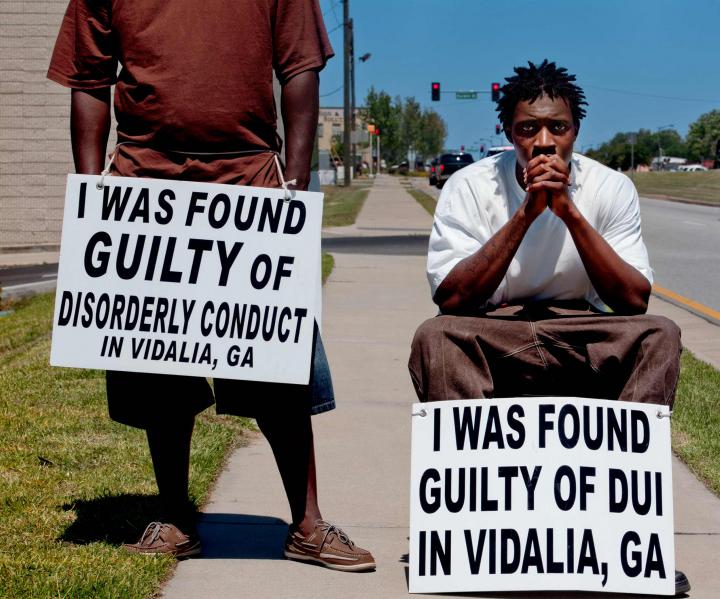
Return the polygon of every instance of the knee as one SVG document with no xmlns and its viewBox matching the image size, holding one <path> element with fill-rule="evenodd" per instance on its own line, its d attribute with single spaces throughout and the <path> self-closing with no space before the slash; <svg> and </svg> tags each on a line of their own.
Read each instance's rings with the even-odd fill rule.
<svg viewBox="0 0 720 599">
<path fill-rule="evenodd" d="M 646 317 L 650 335 L 657 344 L 664 348 L 666 352 L 679 352 L 681 348 L 681 330 L 675 322 L 663 316 L 655 315 L 647 315 Z"/>
</svg>

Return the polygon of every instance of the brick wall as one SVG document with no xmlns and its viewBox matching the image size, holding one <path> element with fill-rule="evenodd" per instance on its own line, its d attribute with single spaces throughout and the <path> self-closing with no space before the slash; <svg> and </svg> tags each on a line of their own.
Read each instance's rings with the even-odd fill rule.
<svg viewBox="0 0 720 599">
<path fill-rule="evenodd" d="M 69 136 L 69 90 L 46 79 L 45 75 L 60 23 L 68 0 L 0 0 L 0 251 L 22 247 L 55 246 L 59 245 L 66 174 L 73 170 Z"/>
</svg>

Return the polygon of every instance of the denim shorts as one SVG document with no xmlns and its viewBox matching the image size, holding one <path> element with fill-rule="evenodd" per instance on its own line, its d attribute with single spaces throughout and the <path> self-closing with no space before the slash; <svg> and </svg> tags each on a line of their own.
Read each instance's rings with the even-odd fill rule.
<svg viewBox="0 0 720 599">
<path fill-rule="evenodd" d="M 336 407 L 330 369 L 320 334 L 316 324 L 314 335 L 310 382 L 306 385 L 223 379 L 214 379 L 214 394 L 206 378 L 131 372 L 106 371 L 109 417 L 118 422 L 143 429 L 154 423 L 161 423 L 170 417 L 196 415 L 215 403 L 217 413 L 256 418 L 265 414 L 292 415 L 309 414 L 314 415 L 329 411 Z"/>
</svg>

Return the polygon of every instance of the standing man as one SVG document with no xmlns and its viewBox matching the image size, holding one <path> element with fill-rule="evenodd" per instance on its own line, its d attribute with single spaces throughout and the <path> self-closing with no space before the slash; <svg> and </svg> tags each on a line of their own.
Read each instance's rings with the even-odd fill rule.
<svg viewBox="0 0 720 599">
<path fill-rule="evenodd" d="M 679 373 L 680 331 L 670 319 L 646 314 L 653 275 L 641 234 L 638 194 L 628 177 L 572 151 L 587 104 L 574 76 L 546 60 L 541 64 L 517 68 L 504 87 L 498 107 L 500 121 L 514 148 L 464 168 L 448 179 L 438 202 L 430 239 L 427 268 L 433 299 L 443 314 L 421 324 L 413 340 L 409 368 L 420 401 L 523 396 L 580 396 L 673 405 Z M 675 590 L 680 593 L 690 589 L 686 576 L 678 571 Z"/>
<path fill-rule="evenodd" d="M 296 179 L 298 189 L 307 190 L 310 177 L 310 163 L 318 117 L 318 73 L 333 54 L 316 0 L 207 0 L 200 5 L 189 0 L 121 2 L 114 0 L 70 0 L 59 34 L 47 77 L 72 89 L 71 112 L 72 147 L 77 173 L 99 174 L 103 169 L 110 124 L 111 85 L 116 85 L 114 98 L 118 143 L 114 153 L 113 174 L 269 187 L 280 187 L 278 155 L 281 149 L 273 93 L 273 70 L 282 86 L 281 108 L 286 134 L 286 180 Z M 320 337 L 316 329 L 311 384 L 297 385 L 215 380 L 217 412 L 254 417 L 273 450 L 291 508 L 292 521 L 285 547 L 285 556 L 341 570 L 362 571 L 376 567 L 372 555 L 354 544 L 342 530 L 322 520 L 317 498 L 314 449 L 311 415 L 335 408 L 330 373 Z M 165 553 L 184 558 L 201 552 L 188 491 L 190 445 L 195 416 L 214 402 L 210 387 L 204 378 L 121 372 L 107 372 L 109 415 L 117 421 L 146 430 L 164 514 L 160 522 L 150 523 L 138 542 L 124 546 L 130 551 L 149 554 Z"/>
</svg>

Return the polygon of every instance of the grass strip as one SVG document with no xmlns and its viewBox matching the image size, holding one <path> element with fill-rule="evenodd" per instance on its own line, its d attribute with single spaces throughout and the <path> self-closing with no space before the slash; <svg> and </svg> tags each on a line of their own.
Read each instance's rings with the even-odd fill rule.
<svg viewBox="0 0 720 599">
<path fill-rule="evenodd" d="M 672 427 L 673 449 L 680 459 L 687 464 L 691 471 L 699 478 L 716 494 L 720 495 L 720 415 L 720 371 L 694 357 L 691 352 L 684 350 L 676 401 L 673 408 Z"/>
<path fill-rule="evenodd" d="M 434 216 L 436 206 L 437 202 L 432 196 L 423 191 L 413 187 L 405 189 L 431 216 Z"/>
<path fill-rule="evenodd" d="M 48 366 L 53 303 L 52 293 L 18 303 L 13 314 L 0 319 L 0 582 L 0 597 L 46 598 L 51 597 L 96 598 L 152 596 L 172 571 L 175 561 L 170 558 L 154 558 L 126 553 L 118 546 L 124 541 L 135 540 L 148 522 L 157 518 L 159 508 L 153 472 L 144 432 L 112 422 L 107 416 L 103 372 Z M 204 501 L 228 453 L 242 438 L 239 433 L 251 422 L 233 417 L 199 416 L 193 439 L 190 480 L 190 495 L 199 506 Z"/>
<path fill-rule="evenodd" d="M 370 184 L 360 183 L 354 182 L 352 186 L 348 187 L 334 186 L 323 186 L 322 189 L 324 195 L 323 227 L 331 227 L 352 225 L 356 220 L 359 213 L 368 195 Z"/>
<path fill-rule="evenodd" d="M 322 254 L 322 279 L 323 285 L 331 273 L 334 267 L 334 259 L 332 255 L 324 252 Z"/>
<path fill-rule="evenodd" d="M 688 201 L 706 202 L 720 205 L 720 171 L 710 171 L 706 172 L 655 172 L 633 173 L 632 178 L 640 195 L 680 199 Z"/>
</svg>

